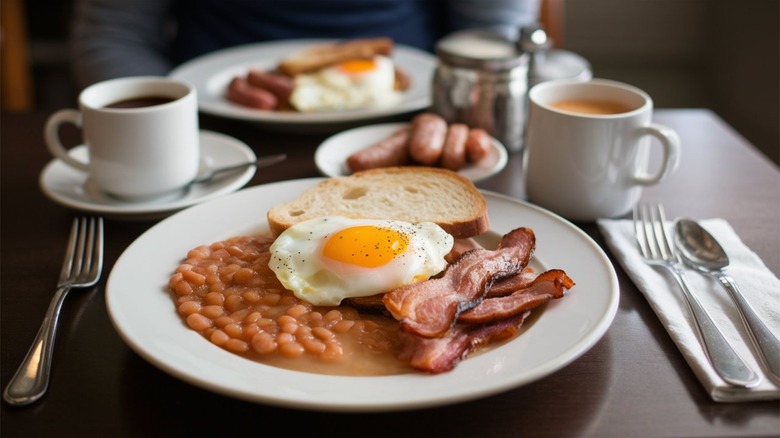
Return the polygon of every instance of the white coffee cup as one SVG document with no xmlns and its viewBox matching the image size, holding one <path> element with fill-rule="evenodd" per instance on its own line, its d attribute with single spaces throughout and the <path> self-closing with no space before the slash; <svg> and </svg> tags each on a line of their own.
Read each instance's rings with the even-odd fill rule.
<svg viewBox="0 0 780 438">
<path fill-rule="evenodd" d="M 529 92 L 530 107 L 524 167 L 526 190 L 529 201 L 571 220 L 580 221 L 592 221 L 601 218 L 618 217 L 630 211 L 640 198 L 642 187 L 657 184 L 677 168 L 680 154 L 680 139 L 671 128 L 652 123 L 653 103 L 649 95 L 636 87 L 614 81 L 595 79 L 590 81 L 554 80 L 535 85 Z M 660 167 L 655 173 L 648 173 L 650 148 L 659 143 L 664 155 Z M 594 110 L 593 106 L 610 114 L 599 114 L 582 112 Z M 560 108 L 561 102 L 570 103 L 568 108 Z M 659 142 L 650 142 L 653 137 Z"/>
<path fill-rule="evenodd" d="M 47 121 L 44 134 L 49 151 L 65 163 L 88 174 L 88 179 L 98 188 L 111 195 L 128 200 L 141 200 L 170 193 L 187 185 L 197 175 L 200 158 L 198 113 L 196 89 L 187 83 L 163 77 L 143 76 L 108 80 L 88 87 L 79 94 L 79 110 L 63 109 L 52 114 Z M 59 137 L 59 126 L 69 123 L 81 128 L 83 140 L 88 150 L 88 161 L 82 161 L 69 154 Z M 112 107 L 119 102 L 128 107 Z"/>
</svg>

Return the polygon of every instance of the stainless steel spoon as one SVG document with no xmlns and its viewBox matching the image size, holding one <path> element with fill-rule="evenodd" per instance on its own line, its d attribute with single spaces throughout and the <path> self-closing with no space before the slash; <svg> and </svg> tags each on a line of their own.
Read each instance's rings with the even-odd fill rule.
<svg viewBox="0 0 780 438">
<path fill-rule="evenodd" d="M 227 172 L 239 170 L 251 166 L 264 167 L 272 165 L 282 161 L 286 159 L 286 154 L 278 154 L 260 158 L 255 161 L 242 163 L 234 165 L 217 168 L 203 168 L 190 184 L 203 183 L 212 180 L 216 175 Z"/>
<path fill-rule="evenodd" d="M 734 301 L 744 323 L 756 348 L 760 352 L 764 367 L 768 374 L 769 379 L 780 385 L 780 342 L 757 315 L 745 299 L 736 283 L 725 271 L 730 262 L 728 256 L 725 251 L 715 238 L 695 221 L 683 218 L 676 221 L 674 242 L 680 256 L 686 264 L 702 272 L 713 276 L 726 288 Z"/>
</svg>

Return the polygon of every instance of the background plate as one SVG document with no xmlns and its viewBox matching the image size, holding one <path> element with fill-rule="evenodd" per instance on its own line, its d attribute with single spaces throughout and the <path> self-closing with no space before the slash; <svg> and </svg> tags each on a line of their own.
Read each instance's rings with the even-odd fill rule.
<svg viewBox="0 0 780 438">
<path fill-rule="evenodd" d="M 351 122 L 401 114 L 427 108 L 431 101 L 431 83 L 436 64 L 436 58 L 431 54 L 408 46 L 396 45 L 392 58 L 396 64 L 411 77 L 411 87 L 403 93 L 401 102 L 395 106 L 384 108 L 344 111 L 336 111 L 312 113 L 303 113 L 288 111 L 262 111 L 241 106 L 224 99 L 225 88 L 234 77 L 246 75 L 250 68 L 269 70 L 276 68 L 280 58 L 314 45 L 333 40 L 287 40 L 272 42 L 244 45 L 207 54 L 187 62 L 174 69 L 169 76 L 190 82 L 197 88 L 200 110 L 206 113 L 231 118 L 251 121 L 272 126 L 285 126 L 316 125 Z"/>
</svg>

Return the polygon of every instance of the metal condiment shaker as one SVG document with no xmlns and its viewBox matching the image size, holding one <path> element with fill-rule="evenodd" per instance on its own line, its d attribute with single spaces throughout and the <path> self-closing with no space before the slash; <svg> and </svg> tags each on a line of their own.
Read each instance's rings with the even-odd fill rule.
<svg viewBox="0 0 780 438">
<path fill-rule="evenodd" d="M 482 128 L 502 142 L 510 152 L 518 152 L 522 149 L 526 114 L 525 96 L 528 88 L 528 71 L 529 55 L 518 52 L 515 43 L 500 34 L 485 30 L 467 30 L 450 34 L 437 43 L 436 50 L 439 61 L 433 79 L 432 111 L 438 113 L 450 123 L 460 122 L 476 128 Z"/>
<path fill-rule="evenodd" d="M 509 153 L 521 152 L 524 146 L 527 117 L 527 93 L 530 87 L 545 80 L 565 77 L 590 79 L 590 68 L 586 60 L 570 52 L 550 50 L 550 43 L 542 26 L 535 23 L 520 28 L 519 37 L 514 40 L 503 34 L 489 30 L 478 29 L 455 32 L 443 38 L 436 45 L 438 64 L 433 77 L 431 110 L 439 114 L 450 123 L 460 122 L 470 126 L 484 129 L 504 144 Z"/>
</svg>

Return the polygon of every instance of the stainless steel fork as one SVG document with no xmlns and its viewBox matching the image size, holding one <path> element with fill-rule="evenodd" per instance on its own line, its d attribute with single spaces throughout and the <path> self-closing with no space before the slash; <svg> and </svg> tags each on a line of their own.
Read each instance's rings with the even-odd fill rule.
<svg viewBox="0 0 780 438">
<path fill-rule="evenodd" d="M 683 271 L 683 266 L 679 260 L 670 242 L 665 225 L 666 221 L 663 206 L 659 204 L 652 205 L 638 205 L 634 208 L 633 217 L 635 233 L 640 252 L 647 263 L 651 265 L 663 267 L 672 274 L 680 286 L 696 325 L 699 337 L 702 342 L 704 351 L 717 374 L 730 385 L 749 388 L 758 385 L 760 378 L 744 361 L 728 342 L 708 314 L 697 298 L 691 291 Z"/>
<path fill-rule="evenodd" d="M 102 271 L 103 257 L 103 218 L 76 218 L 73 222 L 67 248 L 56 291 L 48 308 L 41 326 L 24 360 L 6 388 L 3 395 L 7 402 L 14 405 L 27 405 L 39 399 L 47 390 L 50 376 L 52 355 L 61 306 L 71 288 L 85 288 L 95 285 L 99 279 Z"/>
</svg>

